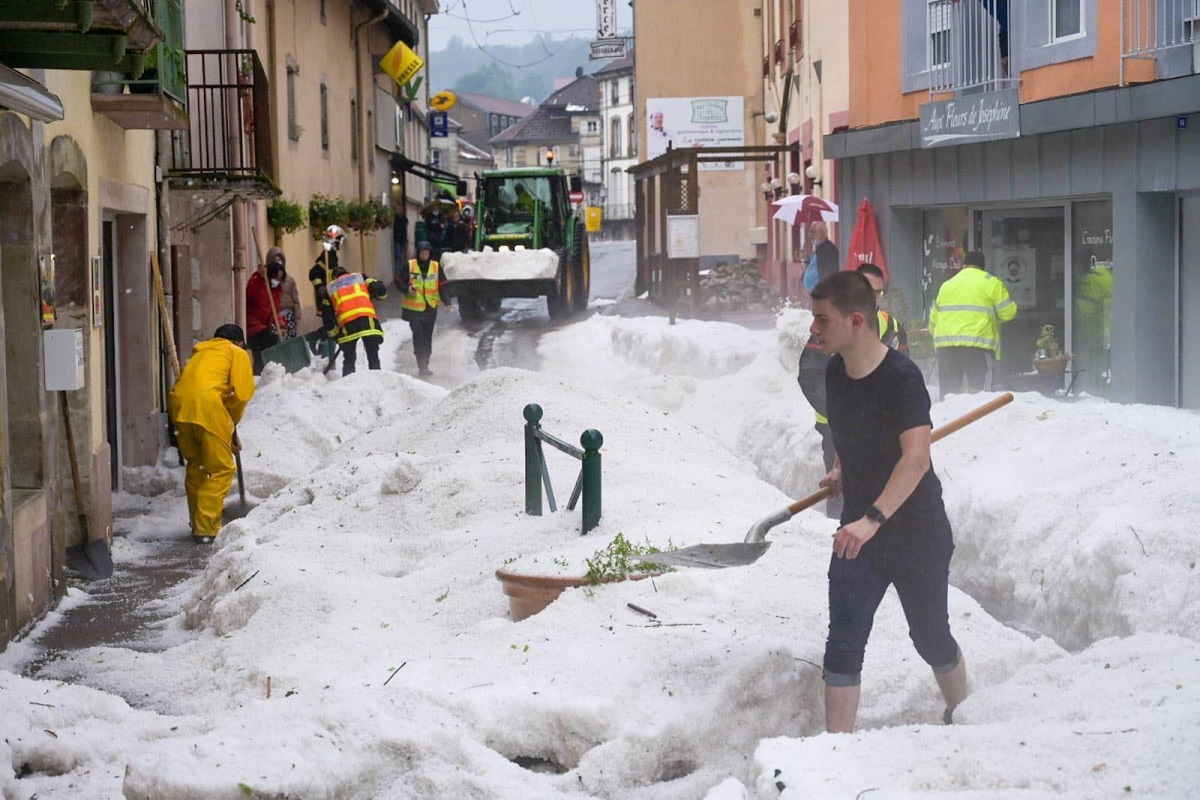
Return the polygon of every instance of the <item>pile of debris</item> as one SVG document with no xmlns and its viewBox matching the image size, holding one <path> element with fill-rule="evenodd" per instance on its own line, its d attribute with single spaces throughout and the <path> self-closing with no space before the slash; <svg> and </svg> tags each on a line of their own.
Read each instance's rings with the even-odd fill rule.
<svg viewBox="0 0 1200 800">
<path fill-rule="evenodd" d="M 727 311 L 751 311 L 777 308 L 781 303 L 781 297 L 760 277 L 755 259 L 743 259 L 739 264 L 730 265 L 720 262 L 701 276 L 701 307 L 704 312 L 715 314 Z"/>
</svg>

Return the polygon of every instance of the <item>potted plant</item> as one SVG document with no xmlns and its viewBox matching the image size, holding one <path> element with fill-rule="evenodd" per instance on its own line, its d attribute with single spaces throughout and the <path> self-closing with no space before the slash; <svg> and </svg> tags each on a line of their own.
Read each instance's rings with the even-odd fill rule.
<svg viewBox="0 0 1200 800">
<path fill-rule="evenodd" d="M 586 570 L 572 571 L 570 562 L 565 559 L 554 559 L 555 570 L 521 572 L 507 568 L 497 569 L 496 576 L 501 583 L 504 594 L 509 597 L 511 621 L 520 621 L 541 611 L 558 597 L 565 589 L 592 586 L 623 580 L 637 580 L 657 576 L 674 569 L 640 559 L 663 551 L 651 545 L 633 545 L 620 532 L 611 542 L 585 561 Z"/>
<path fill-rule="evenodd" d="M 332 198 L 322 194 L 314 194 L 309 203 L 308 214 L 310 233 L 313 239 L 319 241 L 327 227 L 335 224 L 345 227 L 350 227 L 347 202 L 342 198 Z"/>
<path fill-rule="evenodd" d="M 392 219 L 392 213 L 389 207 L 376 198 L 372 197 L 362 201 L 351 201 L 347 203 L 348 227 L 364 235 L 372 235 L 378 230 L 390 226 Z"/>
<path fill-rule="evenodd" d="M 307 226 L 305 210 L 300 204 L 283 198 L 277 198 L 267 209 L 267 222 L 275 229 L 277 240 L 284 234 L 291 234 Z"/>
<path fill-rule="evenodd" d="M 1062 374 L 1072 357 L 1070 353 L 1064 353 L 1056 337 L 1054 326 L 1047 324 L 1042 326 L 1036 345 L 1033 362 L 1036 371 L 1041 374 Z"/>
</svg>

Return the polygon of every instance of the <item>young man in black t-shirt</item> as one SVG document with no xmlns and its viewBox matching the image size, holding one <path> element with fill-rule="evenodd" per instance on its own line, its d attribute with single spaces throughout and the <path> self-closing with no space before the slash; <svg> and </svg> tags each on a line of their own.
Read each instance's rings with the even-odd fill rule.
<svg viewBox="0 0 1200 800">
<path fill-rule="evenodd" d="M 827 414 L 837 456 L 834 467 L 820 483 L 845 496 L 840 529 L 834 534 L 829 576 L 830 625 L 824 660 L 826 728 L 829 732 L 852 732 L 857 714 L 863 656 L 875 612 L 889 585 L 895 585 L 918 653 L 932 668 L 947 704 L 944 721 L 967 695 L 965 662 L 949 627 L 947 605 L 949 564 L 954 547 L 938 481 L 930 461 L 931 424 L 929 395 L 918 366 L 880 341 L 873 287 L 861 273 L 842 271 L 823 279 L 813 291 L 813 334 L 826 351 L 834 354 L 826 370 Z"/>
</svg>

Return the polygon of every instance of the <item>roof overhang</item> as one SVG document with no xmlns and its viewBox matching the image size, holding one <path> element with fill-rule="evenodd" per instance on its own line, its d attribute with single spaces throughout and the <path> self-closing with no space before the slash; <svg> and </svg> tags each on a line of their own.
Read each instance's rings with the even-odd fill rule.
<svg viewBox="0 0 1200 800">
<path fill-rule="evenodd" d="M 52 122 L 64 119 L 64 109 L 60 99 L 39 82 L 21 73 L 6 66 L 0 65 L 0 106 L 30 117 L 35 120 L 43 122 Z"/>
</svg>

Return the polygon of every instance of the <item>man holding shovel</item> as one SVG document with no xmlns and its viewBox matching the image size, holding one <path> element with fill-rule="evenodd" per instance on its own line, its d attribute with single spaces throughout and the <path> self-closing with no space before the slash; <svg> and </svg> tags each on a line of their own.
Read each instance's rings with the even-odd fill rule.
<svg viewBox="0 0 1200 800">
<path fill-rule="evenodd" d="M 169 394 L 168 408 L 176 433 L 179 451 L 186 463 L 185 483 L 193 541 L 200 543 L 211 542 L 220 530 L 224 499 L 229 490 L 236 471 L 234 450 L 241 447 L 235 436 L 235 428 L 255 390 L 251 359 L 245 348 L 245 337 L 239 325 L 227 324 L 217 328 L 212 339 L 198 344 Z"/>
<path fill-rule="evenodd" d="M 930 460 L 931 429 L 930 400 L 920 369 L 909 359 L 880 341 L 874 289 L 861 273 L 842 271 L 822 279 L 813 291 L 813 320 L 811 331 L 825 351 L 834 354 L 825 373 L 829 423 L 837 457 L 834 466 L 820 484 L 845 497 L 840 527 L 834 535 L 829 574 L 830 625 L 824 660 L 826 728 L 829 732 L 852 732 L 857 714 L 863 656 L 875 613 L 890 584 L 896 587 L 916 650 L 933 671 L 946 702 L 945 722 L 967 694 L 965 661 L 949 627 L 947 605 L 949 565 L 954 546 L 938 480 Z"/>
</svg>

